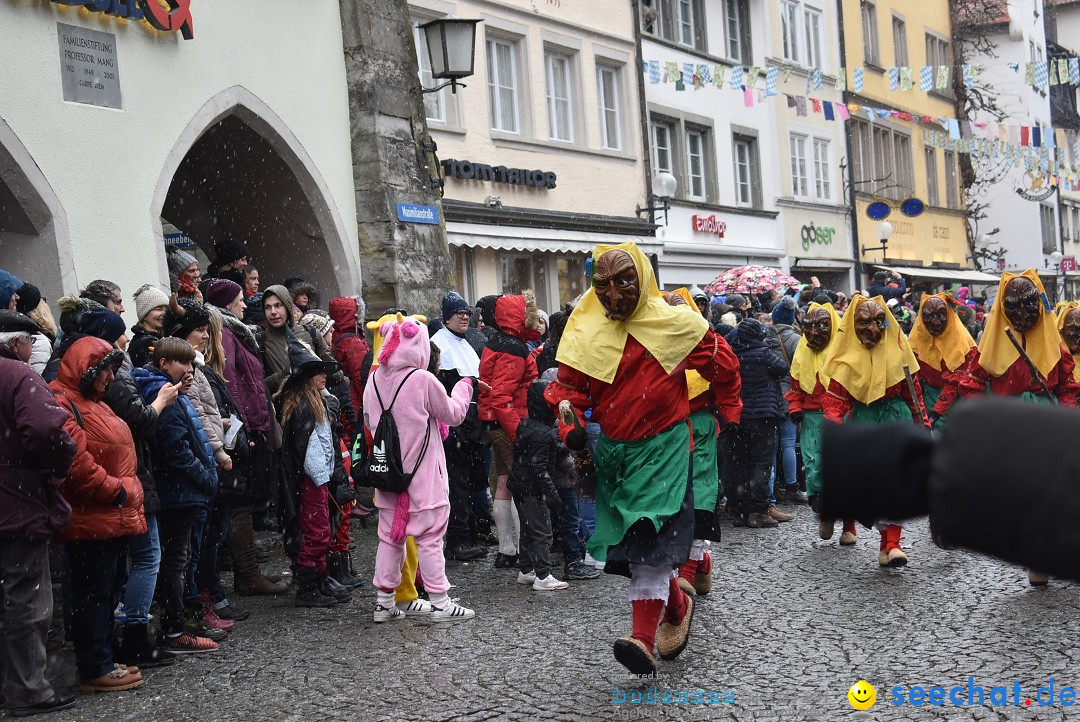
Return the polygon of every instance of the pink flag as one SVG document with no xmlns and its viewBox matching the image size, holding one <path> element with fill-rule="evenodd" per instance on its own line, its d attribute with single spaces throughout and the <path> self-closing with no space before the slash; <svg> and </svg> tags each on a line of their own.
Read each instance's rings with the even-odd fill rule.
<svg viewBox="0 0 1080 722">
<path fill-rule="evenodd" d="M 753 88 L 748 86 L 744 86 L 744 102 L 746 107 L 753 107 L 754 105 Z"/>
<path fill-rule="evenodd" d="M 844 121 L 849 120 L 850 116 L 847 105 L 843 103 L 834 103 L 834 108 L 837 117 L 840 121 Z"/>
</svg>

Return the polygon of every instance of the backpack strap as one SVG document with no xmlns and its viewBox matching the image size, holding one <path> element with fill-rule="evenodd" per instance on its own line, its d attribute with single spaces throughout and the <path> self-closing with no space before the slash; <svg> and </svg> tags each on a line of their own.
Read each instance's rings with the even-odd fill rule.
<svg viewBox="0 0 1080 722">
<path fill-rule="evenodd" d="M 379 392 L 378 385 L 374 380 L 372 381 L 380 407 L 382 412 L 388 412 L 392 410 L 393 406 L 405 383 L 413 374 L 421 369 L 412 369 L 406 376 L 399 385 L 393 396 L 389 406 L 385 406 L 382 401 L 381 396 Z"/>
</svg>

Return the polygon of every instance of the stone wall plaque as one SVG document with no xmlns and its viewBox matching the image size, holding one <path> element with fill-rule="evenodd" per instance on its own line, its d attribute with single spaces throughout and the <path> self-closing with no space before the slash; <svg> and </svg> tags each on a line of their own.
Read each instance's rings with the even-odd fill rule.
<svg viewBox="0 0 1080 722">
<path fill-rule="evenodd" d="M 67 101 L 117 109 L 123 109 L 117 56 L 116 36 L 113 34 L 57 22 L 63 97 Z"/>
</svg>

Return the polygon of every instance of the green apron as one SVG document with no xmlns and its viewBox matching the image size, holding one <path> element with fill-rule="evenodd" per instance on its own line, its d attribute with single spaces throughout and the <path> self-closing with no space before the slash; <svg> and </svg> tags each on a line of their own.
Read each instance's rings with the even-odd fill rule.
<svg viewBox="0 0 1080 722">
<path fill-rule="evenodd" d="M 678 423 L 666 431 L 639 441 L 619 441 L 601 434 L 596 446 L 595 459 L 597 482 L 595 497 L 596 521 L 595 531 L 587 543 L 588 552 L 597 560 L 607 560 L 609 547 L 618 545 L 631 527 L 641 519 L 648 519 L 658 533 L 664 524 L 678 515 L 687 491 L 686 485 L 690 470 L 690 432 L 686 423 Z"/>
<path fill-rule="evenodd" d="M 911 410 L 901 395 L 877 400 L 868 405 L 854 401 L 851 422 L 856 424 L 879 425 L 901 422 L 913 425 L 914 419 Z"/>
<path fill-rule="evenodd" d="M 806 492 L 808 497 L 819 495 L 822 489 L 821 472 L 821 452 L 822 434 L 825 422 L 823 410 L 804 411 L 799 438 L 805 472 Z"/>
<path fill-rule="evenodd" d="M 692 475 L 693 481 L 694 509 L 714 513 L 716 509 L 719 485 L 718 468 L 717 422 L 712 413 L 706 410 L 699 410 L 689 416 L 693 433 L 694 445 Z"/>
</svg>

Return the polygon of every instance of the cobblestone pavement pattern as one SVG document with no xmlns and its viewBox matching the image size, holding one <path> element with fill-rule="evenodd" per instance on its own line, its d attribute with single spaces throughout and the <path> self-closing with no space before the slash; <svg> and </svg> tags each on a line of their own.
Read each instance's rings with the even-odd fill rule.
<svg viewBox="0 0 1080 722">
<path fill-rule="evenodd" d="M 931 543 L 926 522 L 915 523 L 904 538 L 912 564 L 899 570 L 881 570 L 877 563 L 877 533 L 861 528 L 857 547 L 847 548 L 818 540 L 816 522 L 808 507 L 799 507 L 796 521 L 771 530 L 726 529 L 715 558 L 713 592 L 699 601 L 689 648 L 676 662 L 660 662 L 660 689 L 733 690 L 733 704 L 630 705 L 612 703 L 613 688 L 649 690 L 649 683 L 631 679 L 611 656 L 611 642 L 630 631 L 625 579 L 614 577 L 572 583 L 568 591 L 539 593 L 515 583 L 515 572 L 491 569 L 494 552 L 476 564 L 447 563 L 454 595 L 478 611 L 475 621 L 438 626 L 413 620 L 377 625 L 370 621 L 374 595 L 367 584 L 346 608 L 304 611 L 291 606 L 291 598 L 241 600 L 254 612 L 215 653 L 186 657 L 172 667 L 145 671 L 147 683 L 139 692 L 80 697 L 77 707 L 51 717 L 75 720 L 574 720 L 605 719 L 836 720 L 840 719 L 1045 720 L 1080 716 L 1064 708 L 891 706 L 889 690 L 896 685 L 966 685 L 969 675 L 985 688 L 1019 681 L 1026 696 L 1050 681 L 1080 689 L 1080 654 L 1075 643 L 1080 606 L 1079 585 L 1052 580 L 1048 588 L 1030 588 L 1021 569 L 959 551 L 940 550 Z M 845 700 L 848 688 L 861 677 L 877 687 L 878 703 L 867 713 L 855 713 Z M 69 646 L 52 654 L 50 676 L 62 687 L 73 687 L 73 661 Z M 376 537 L 374 529 L 357 530 L 359 571 L 369 581 Z M 284 566 L 284 556 L 276 552 L 270 567 Z"/>
</svg>

